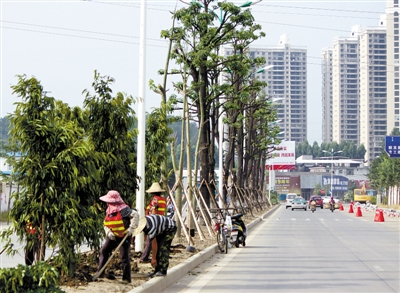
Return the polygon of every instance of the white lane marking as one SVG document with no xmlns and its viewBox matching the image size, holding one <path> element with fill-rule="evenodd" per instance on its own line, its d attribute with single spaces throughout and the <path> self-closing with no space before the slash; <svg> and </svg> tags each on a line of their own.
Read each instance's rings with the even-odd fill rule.
<svg viewBox="0 0 400 293">
<path fill-rule="evenodd" d="M 353 221 L 353 219 L 346 219 L 349 221 Z"/>
<path fill-rule="evenodd" d="M 296 221 L 296 218 L 291 218 L 292 221 Z"/>
<path fill-rule="evenodd" d="M 379 266 L 374 266 L 375 270 L 378 271 L 384 271 L 384 269 L 383 269 Z"/>
<path fill-rule="evenodd" d="M 335 221 L 339 221 L 340 220 L 335 218 Z"/>
<path fill-rule="evenodd" d="M 310 221 L 310 219 L 308 218 L 306 218 L 305 221 Z"/>
</svg>

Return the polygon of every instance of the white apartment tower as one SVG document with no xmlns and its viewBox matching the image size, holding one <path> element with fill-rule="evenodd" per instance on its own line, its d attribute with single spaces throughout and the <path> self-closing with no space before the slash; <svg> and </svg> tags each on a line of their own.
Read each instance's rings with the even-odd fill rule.
<svg viewBox="0 0 400 293">
<path fill-rule="evenodd" d="M 400 37 L 399 30 L 399 0 L 386 0 L 386 18 L 387 40 L 387 134 L 389 135 L 394 128 L 400 129 L 400 112 L 399 99 L 400 95 L 399 69 L 400 65 L 399 60 L 399 35 Z"/>
<path fill-rule="evenodd" d="M 367 152 L 365 158 L 369 162 L 379 155 L 382 150 L 382 143 L 386 134 L 387 123 L 386 118 L 387 112 L 386 53 L 386 31 L 385 27 L 386 21 L 385 16 L 382 16 L 378 28 L 362 28 L 353 25 L 350 37 L 338 37 L 333 40 L 333 47 L 322 50 L 322 81 L 323 141 L 328 142 L 334 141 L 338 143 L 344 141 L 353 142 L 356 146 L 363 144 Z"/>
<path fill-rule="evenodd" d="M 322 52 L 322 142 L 332 142 L 332 48 L 325 48 Z"/>
<path fill-rule="evenodd" d="M 301 142 L 307 139 L 307 52 L 306 48 L 293 47 L 291 46 L 287 35 L 281 35 L 278 46 L 271 46 L 256 48 L 254 47 L 250 48 L 250 54 L 255 57 L 264 57 L 266 60 L 266 66 L 274 64 L 273 68 L 257 75 L 257 78 L 268 83 L 266 90 L 267 95 L 276 99 L 275 103 L 279 105 L 278 110 L 278 125 L 282 133 L 278 137 L 284 139 L 291 141 Z"/>
<path fill-rule="evenodd" d="M 359 89 L 358 85 L 359 77 L 359 52 L 358 27 L 353 27 L 351 37 L 338 37 L 333 40 L 332 53 L 332 141 L 339 143 L 342 141 L 352 142 L 356 145 L 359 145 Z"/>
<path fill-rule="evenodd" d="M 386 31 L 384 18 L 381 18 L 381 26 L 376 28 L 368 28 L 359 33 L 360 61 L 360 102 L 360 144 L 363 144 L 366 150 L 365 159 L 369 162 L 380 155 L 382 151 L 382 146 L 386 135 L 387 123 L 387 90 L 386 73 L 387 69 L 386 62 Z"/>
</svg>

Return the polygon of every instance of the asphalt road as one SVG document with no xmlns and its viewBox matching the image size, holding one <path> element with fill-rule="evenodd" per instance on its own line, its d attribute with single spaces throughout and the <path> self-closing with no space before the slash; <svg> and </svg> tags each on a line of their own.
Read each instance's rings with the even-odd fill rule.
<svg viewBox="0 0 400 293">
<path fill-rule="evenodd" d="M 399 261 L 400 247 L 399 219 L 389 218 L 383 223 L 374 222 L 374 213 L 364 214 L 361 218 L 349 213 L 347 208 L 343 211 L 336 210 L 333 212 L 319 209 L 314 213 L 298 210 L 292 211 L 282 206 L 250 232 L 245 248 L 233 248 L 226 254 L 217 254 L 192 271 L 176 283 L 164 291 L 165 293 L 190 292 L 298 292 L 400 292 L 400 265 Z"/>
</svg>

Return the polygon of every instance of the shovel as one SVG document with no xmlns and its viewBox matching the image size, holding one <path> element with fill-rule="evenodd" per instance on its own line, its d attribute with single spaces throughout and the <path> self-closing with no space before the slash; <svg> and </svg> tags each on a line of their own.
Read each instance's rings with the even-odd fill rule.
<svg viewBox="0 0 400 293">
<path fill-rule="evenodd" d="M 108 260 L 105 264 L 101 269 L 101 270 L 96 273 L 91 279 L 93 281 L 97 280 L 98 278 L 103 272 L 114 256 L 125 241 L 129 235 L 128 233 L 127 233 L 111 255 Z"/>
</svg>

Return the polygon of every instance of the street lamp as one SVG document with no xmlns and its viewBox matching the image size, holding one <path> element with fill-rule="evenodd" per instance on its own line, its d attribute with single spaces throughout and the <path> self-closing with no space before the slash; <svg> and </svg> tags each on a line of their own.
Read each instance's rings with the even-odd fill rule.
<svg viewBox="0 0 400 293">
<path fill-rule="evenodd" d="M 330 182 L 331 188 L 331 194 L 333 197 L 333 159 L 334 155 L 341 153 L 342 153 L 342 151 L 338 151 L 334 152 L 333 148 L 331 152 L 325 150 L 321 150 L 325 153 L 327 153 L 331 155 L 331 160 L 332 158 L 331 165 L 331 178 Z"/>
</svg>

